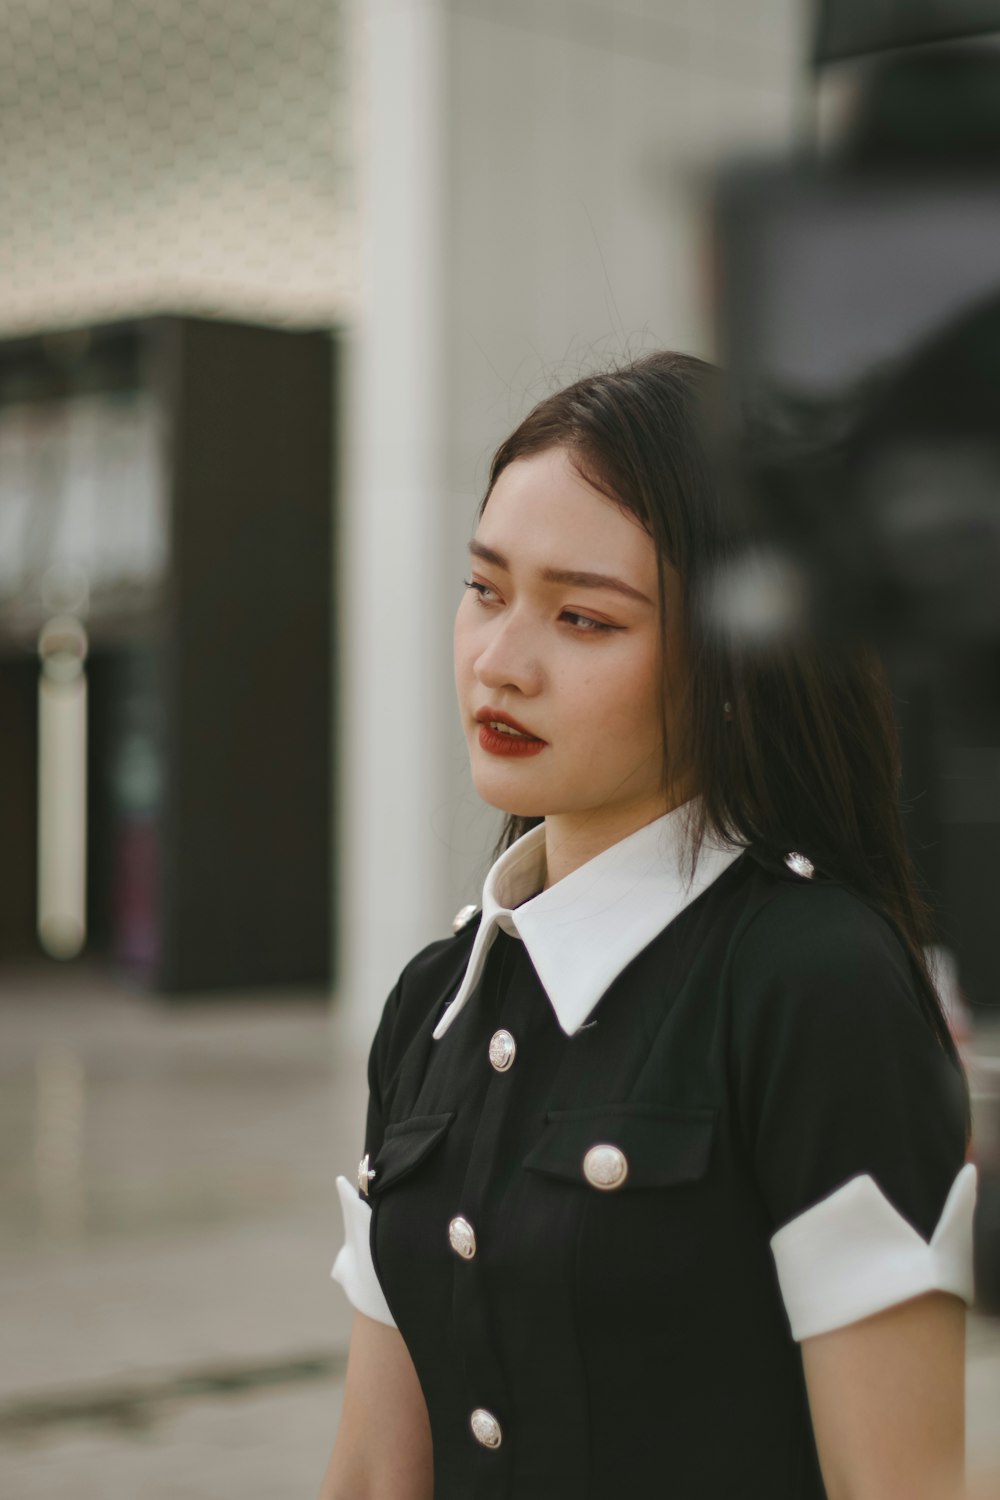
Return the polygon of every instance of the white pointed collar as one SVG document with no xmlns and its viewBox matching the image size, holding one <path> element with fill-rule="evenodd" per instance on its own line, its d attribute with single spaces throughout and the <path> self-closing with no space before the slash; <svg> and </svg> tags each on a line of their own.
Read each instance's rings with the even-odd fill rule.
<svg viewBox="0 0 1000 1500">
<path fill-rule="evenodd" d="M 613 981 L 634 958 L 742 853 L 742 848 L 722 848 L 705 840 L 692 877 L 685 867 L 686 834 L 691 802 L 657 819 L 599 854 L 547 889 L 542 889 L 546 872 L 544 823 L 532 829 L 500 856 L 487 875 L 483 893 L 482 916 L 462 984 L 434 1030 L 435 1039 L 442 1037 L 467 1003 L 479 981 L 498 929 L 522 939 L 563 1031 L 570 1036 L 577 1031 Z"/>
</svg>

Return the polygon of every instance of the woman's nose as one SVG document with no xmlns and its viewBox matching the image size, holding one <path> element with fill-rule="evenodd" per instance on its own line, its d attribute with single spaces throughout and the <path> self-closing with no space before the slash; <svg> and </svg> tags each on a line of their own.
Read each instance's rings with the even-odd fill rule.
<svg viewBox="0 0 1000 1500">
<path fill-rule="evenodd" d="M 510 613 L 501 621 L 496 621 L 489 633 L 489 637 L 475 661 L 476 675 L 484 686 L 492 688 L 512 687 L 525 694 L 532 694 L 538 692 L 542 679 L 542 670 L 538 655 L 536 634 L 525 621 L 519 621 Z"/>
</svg>

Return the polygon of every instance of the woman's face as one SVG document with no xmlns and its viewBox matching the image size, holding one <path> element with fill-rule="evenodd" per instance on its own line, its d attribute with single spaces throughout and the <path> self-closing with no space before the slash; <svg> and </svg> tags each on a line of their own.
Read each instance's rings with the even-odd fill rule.
<svg viewBox="0 0 1000 1500">
<path fill-rule="evenodd" d="M 656 559 L 653 541 L 636 520 L 597 491 L 575 470 L 565 449 L 556 448 L 512 462 L 499 476 L 470 545 L 470 581 L 459 608 L 455 628 L 456 682 L 476 790 L 487 803 L 512 814 L 561 818 L 567 828 L 585 823 L 605 844 L 627 835 L 673 805 L 664 795 L 659 689 L 661 658 Z"/>
</svg>

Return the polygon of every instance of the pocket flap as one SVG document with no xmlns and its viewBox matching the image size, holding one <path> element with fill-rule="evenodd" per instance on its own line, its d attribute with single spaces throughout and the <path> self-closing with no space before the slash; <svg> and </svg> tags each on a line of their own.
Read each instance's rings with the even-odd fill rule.
<svg viewBox="0 0 1000 1500">
<path fill-rule="evenodd" d="M 627 1169 L 618 1187 L 625 1190 L 662 1187 L 696 1180 L 704 1176 L 710 1157 L 716 1114 L 714 1108 L 675 1108 L 635 1105 L 548 1112 L 544 1133 L 523 1162 L 526 1168 L 557 1178 L 589 1186 L 594 1180 L 584 1170 L 584 1159 L 594 1146 L 612 1146 L 624 1157 Z"/>
<path fill-rule="evenodd" d="M 415 1117 L 387 1126 L 383 1143 L 373 1162 L 374 1172 L 372 1185 L 375 1192 L 380 1192 L 412 1171 L 443 1138 L 455 1117 L 454 1113 Z"/>
</svg>

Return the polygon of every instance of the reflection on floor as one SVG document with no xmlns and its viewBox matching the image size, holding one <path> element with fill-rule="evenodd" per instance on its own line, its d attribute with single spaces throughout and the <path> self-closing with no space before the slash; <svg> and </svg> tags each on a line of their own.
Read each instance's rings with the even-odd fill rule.
<svg viewBox="0 0 1000 1500">
<path fill-rule="evenodd" d="M 325 995 L 239 996 L 168 1008 L 95 968 L 46 966 L 0 976 L 0 1187 L 5 1207 L 0 1233 L 0 1270 L 4 1283 L 4 1335 L 0 1345 L 0 1493 L 30 1500 L 73 1494 L 79 1500 L 149 1500 L 315 1493 L 335 1428 L 350 1312 L 328 1272 L 341 1232 L 333 1178 L 357 1161 L 363 1126 L 364 1058 L 348 1059 L 337 1042 Z"/>
<path fill-rule="evenodd" d="M 168 1008 L 92 967 L 48 965 L 0 977 L 0 1189 L 6 1209 L 0 1229 L 0 1267 L 5 1289 L 0 1364 L 0 1493 L 24 1500 L 233 1500 L 315 1495 L 336 1425 L 350 1313 L 327 1273 L 341 1234 L 333 1178 L 352 1169 L 359 1153 L 364 1111 L 364 1060 L 339 1041 L 324 996 L 244 996 Z M 976 1318 L 971 1322 L 968 1371 L 970 1458 L 977 1472 L 1000 1469 L 1000 1322 Z"/>
</svg>

